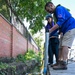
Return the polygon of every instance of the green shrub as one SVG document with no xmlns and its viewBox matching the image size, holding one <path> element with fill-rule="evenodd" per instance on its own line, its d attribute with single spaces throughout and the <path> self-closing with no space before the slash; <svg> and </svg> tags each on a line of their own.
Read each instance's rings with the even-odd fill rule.
<svg viewBox="0 0 75 75">
<path fill-rule="evenodd" d="M 30 48 L 27 53 L 23 54 L 25 55 L 20 54 L 17 56 L 18 60 L 18 61 L 22 61 L 25 62 L 26 60 L 30 60 L 34 59 L 38 62 L 42 61 L 41 60 L 41 53 L 40 52 L 36 53 L 32 50 Z"/>
</svg>

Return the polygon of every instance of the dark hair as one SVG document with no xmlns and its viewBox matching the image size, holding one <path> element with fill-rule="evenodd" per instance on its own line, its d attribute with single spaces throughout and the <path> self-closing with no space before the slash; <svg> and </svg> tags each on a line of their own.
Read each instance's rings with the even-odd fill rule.
<svg viewBox="0 0 75 75">
<path fill-rule="evenodd" d="M 46 15 L 46 20 L 48 20 L 48 19 L 53 17 L 51 16 L 53 15 L 50 14 Z"/>
<path fill-rule="evenodd" d="M 45 10 L 48 5 L 49 7 L 49 4 L 54 4 L 51 2 L 47 2 L 45 6 Z"/>
</svg>

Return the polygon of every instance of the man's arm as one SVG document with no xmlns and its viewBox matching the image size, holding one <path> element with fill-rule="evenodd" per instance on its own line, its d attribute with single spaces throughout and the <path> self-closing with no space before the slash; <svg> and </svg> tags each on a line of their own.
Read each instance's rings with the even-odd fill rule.
<svg viewBox="0 0 75 75">
<path fill-rule="evenodd" d="M 49 30 L 50 34 L 51 33 L 55 30 L 59 28 L 60 27 L 56 24 L 50 29 Z"/>
</svg>

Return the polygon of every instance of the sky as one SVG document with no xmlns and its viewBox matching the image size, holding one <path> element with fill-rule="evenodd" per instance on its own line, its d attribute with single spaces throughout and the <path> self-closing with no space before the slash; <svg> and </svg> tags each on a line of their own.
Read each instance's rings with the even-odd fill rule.
<svg viewBox="0 0 75 75">
<path fill-rule="evenodd" d="M 53 2 L 55 6 L 59 4 L 60 4 L 69 9 L 70 9 L 70 11 L 73 17 L 75 18 L 75 0 L 52 0 L 52 2 Z"/>
</svg>

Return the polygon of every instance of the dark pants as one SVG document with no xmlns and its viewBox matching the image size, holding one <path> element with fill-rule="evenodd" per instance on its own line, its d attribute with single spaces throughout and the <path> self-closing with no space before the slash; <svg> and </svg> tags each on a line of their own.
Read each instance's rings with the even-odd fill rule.
<svg viewBox="0 0 75 75">
<path fill-rule="evenodd" d="M 54 56 L 55 54 L 56 62 L 58 61 L 59 51 L 59 39 L 57 38 L 50 38 L 49 40 L 48 53 L 49 58 L 48 62 L 51 64 L 53 64 L 53 54 Z"/>
</svg>

